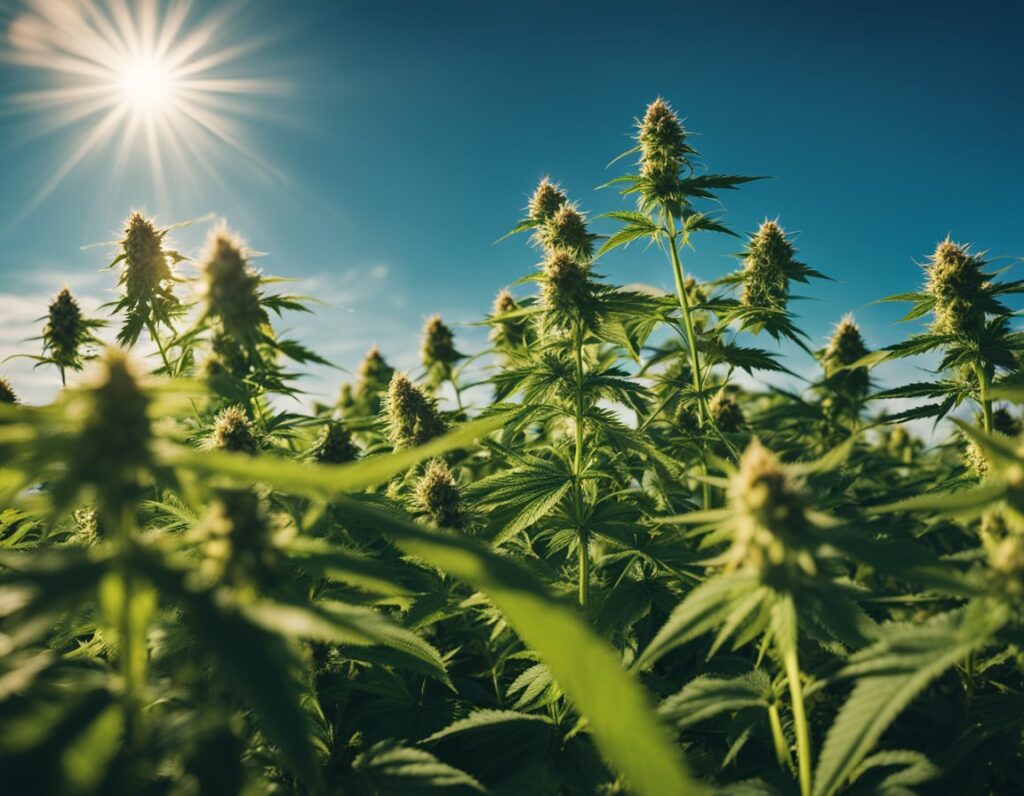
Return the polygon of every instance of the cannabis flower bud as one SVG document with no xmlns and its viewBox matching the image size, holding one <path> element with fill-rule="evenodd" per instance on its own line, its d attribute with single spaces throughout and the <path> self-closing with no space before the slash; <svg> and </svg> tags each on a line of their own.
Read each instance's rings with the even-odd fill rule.
<svg viewBox="0 0 1024 796">
<path fill-rule="evenodd" d="M 689 405 L 681 403 L 676 408 L 673 419 L 673 424 L 676 430 L 681 434 L 685 436 L 694 436 L 699 434 L 701 429 L 700 421 L 697 415 Z"/>
<path fill-rule="evenodd" d="M 278 558 L 273 541 L 273 526 L 263 503 L 255 493 L 247 490 L 225 489 L 219 491 L 195 531 L 195 536 L 201 541 L 206 559 L 202 570 L 211 579 L 228 581 L 237 585 L 254 580 L 259 583 L 268 581 Z"/>
<path fill-rule="evenodd" d="M 643 120 L 639 122 L 637 138 L 641 155 L 641 166 L 644 176 L 651 176 L 656 173 L 669 173 L 676 176 L 685 162 L 690 150 L 686 143 L 687 134 L 677 115 L 668 103 L 659 97 L 648 106 Z"/>
<path fill-rule="evenodd" d="M 722 390 L 712 400 L 709 407 L 711 415 L 716 427 L 723 433 L 734 433 L 742 430 L 746 426 L 746 421 L 742 409 L 736 401 Z"/>
<path fill-rule="evenodd" d="M 747 306 L 772 310 L 784 310 L 789 294 L 789 282 L 787 271 L 793 265 L 795 250 L 780 226 L 775 221 L 765 221 L 755 234 L 751 236 L 744 253 L 744 261 L 742 303 Z"/>
<path fill-rule="evenodd" d="M 989 464 L 987 456 L 980 446 L 972 438 L 967 438 L 964 454 L 964 462 L 967 469 L 971 474 L 982 479 L 989 472 Z M 995 409 L 992 414 L 992 429 L 994 433 L 1009 438 L 1015 438 L 1020 436 L 1023 429 L 1021 420 L 1002 407 Z M 980 415 L 975 417 L 975 421 L 978 425 L 983 421 Z"/>
<path fill-rule="evenodd" d="M 8 380 L 0 375 L 0 404 L 18 404 L 19 402 L 17 396 Z"/>
<path fill-rule="evenodd" d="M 352 440 L 350 432 L 342 423 L 335 421 L 329 421 L 322 426 L 318 439 L 308 453 L 308 457 L 319 464 L 339 464 L 352 461 L 357 458 L 357 450 Z"/>
<path fill-rule="evenodd" d="M 500 349 L 518 348 L 526 342 L 528 329 L 527 324 L 520 318 L 510 319 L 503 317 L 520 309 L 520 305 L 518 303 L 507 289 L 503 289 L 496 297 L 492 309 L 492 328 L 490 336 L 496 347 Z"/>
<path fill-rule="evenodd" d="M 825 375 L 833 384 L 837 392 L 843 393 L 845 397 L 855 400 L 862 398 L 866 395 L 870 384 L 868 368 L 846 369 L 869 353 L 857 325 L 852 316 L 847 315 L 839 323 L 822 355 L 822 362 Z"/>
<path fill-rule="evenodd" d="M 212 233 L 204 260 L 204 289 L 206 305 L 206 317 L 218 321 L 227 336 L 251 351 L 261 338 L 262 328 L 270 321 L 262 304 L 260 291 L 261 277 L 247 263 L 241 242 L 225 229 L 221 227 Z"/>
<path fill-rule="evenodd" d="M 207 444 L 210 449 L 249 454 L 255 454 L 259 446 L 250 422 L 242 408 L 237 406 L 231 406 L 221 410 L 216 417 L 213 430 L 208 439 Z"/>
<path fill-rule="evenodd" d="M 423 475 L 418 482 L 416 488 L 416 502 L 420 510 L 425 514 L 439 527 L 458 528 L 463 524 L 463 511 L 461 495 L 452 473 L 445 463 L 438 458 L 429 462 Z"/>
<path fill-rule="evenodd" d="M 544 306 L 552 312 L 558 325 L 568 325 L 579 319 L 589 319 L 593 311 L 594 290 L 590 278 L 589 268 L 579 262 L 565 251 L 555 251 L 543 265 L 541 291 Z"/>
<path fill-rule="evenodd" d="M 85 319 L 78 303 L 69 290 L 64 287 L 49 306 L 46 324 L 42 336 L 44 353 L 62 372 L 66 369 L 77 370 L 82 369 L 82 359 L 88 357 L 85 347 L 97 342 L 91 330 L 100 324 Z"/>
<path fill-rule="evenodd" d="M 165 283 L 172 281 L 172 273 L 168 263 L 168 257 L 163 248 L 163 234 L 141 212 L 132 212 L 127 221 L 121 244 L 124 266 L 118 283 L 124 288 L 128 310 L 149 304 L 157 295 L 170 296 L 170 289 Z"/>
<path fill-rule="evenodd" d="M 548 177 L 543 177 L 530 200 L 528 206 L 529 218 L 534 221 L 543 222 L 551 218 L 567 201 L 566 195 L 557 184 L 551 182 Z"/>
<path fill-rule="evenodd" d="M 442 434 L 446 427 L 434 402 L 420 391 L 404 374 L 395 373 L 391 381 L 385 403 L 385 411 L 389 437 L 396 448 L 407 448 L 421 445 Z"/>
<path fill-rule="evenodd" d="M 544 224 L 538 231 L 538 237 L 543 246 L 550 252 L 558 252 L 563 251 L 582 261 L 587 262 L 592 258 L 595 236 L 589 233 L 585 216 L 570 202 L 561 206 Z"/>
<path fill-rule="evenodd" d="M 444 323 L 439 315 L 435 315 L 428 319 L 424 327 L 421 354 L 423 364 L 429 369 L 437 367 L 444 372 L 445 377 L 450 373 L 451 365 L 458 361 L 462 356 L 456 349 L 454 345 L 454 336 L 450 328 Z"/>
<path fill-rule="evenodd" d="M 956 244 L 948 239 L 939 244 L 926 267 L 927 277 L 925 291 L 934 301 L 934 317 L 932 329 L 936 334 L 973 338 L 983 329 L 985 319 L 984 288 L 988 277 L 982 272 L 983 260 L 970 254 L 967 246 Z"/>
<path fill-rule="evenodd" d="M 732 546 L 726 556 L 728 569 L 749 565 L 765 574 L 779 574 L 779 567 L 795 565 L 808 574 L 815 572 L 814 560 L 804 548 L 803 538 L 807 527 L 802 491 L 786 472 L 776 456 L 755 439 L 750 444 L 741 458 L 738 472 L 731 479 L 728 491 L 729 504 L 735 513 L 735 533 Z"/>
</svg>

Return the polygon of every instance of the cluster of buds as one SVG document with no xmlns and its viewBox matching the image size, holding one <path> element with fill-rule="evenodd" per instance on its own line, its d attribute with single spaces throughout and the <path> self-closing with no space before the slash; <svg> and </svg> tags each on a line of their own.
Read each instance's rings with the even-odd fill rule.
<svg viewBox="0 0 1024 796">
<path fill-rule="evenodd" d="M 338 406 L 346 417 L 360 416 L 373 416 L 381 411 L 382 397 L 388 388 L 395 371 L 385 360 L 378 348 L 375 344 L 368 351 L 359 365 L 355 387 L 347 383 L 342 385 Z"/>
<path fill-rule="evenodd" d="M 105 529 L 102 517 L 99 511 L 93 505 L 76 509 L 72 514 L 75 536 L 80 542 L 86 545 L 94 544 L 105 536 Z"/>
<path fill-rule="evenodd" d="M 724 390 L 718 392 L 710 403 L 709 410 L 716 427 L 723 433 L 735 433 L 745 429 L 746 421 L 741 406 L 729 395 Z"/>
<path fill-rule="evenodd" d="M 567 196 L 557 184 L 551 182 L 548 177 L 543 177 L 537 187 L 528 204 L 529 219 L 540 224 L 544 223 L 551 219 L 559 209 L 567 203 Z"/>
<path fill-rule="evenodd" d="M 765 221 L 755 234 L 751 235 L 744 252 L 743 285 L 741 300 L 745 306 L 775 311 L 785 308 L 789 295 L 789 283 L 788 272 L 794 264 L 795 250 L 781 227 L 775 221 Z"/>
<path fill-rule="evenodd" d="M 543 224 L 538 231 L 538 239 L 548 252 L 564 252 L 584 263 L 589 263 L 593 255 L 593 248 L 596 237 L 588 230 L 586 218 L 573 203 L 565 203 L 550 217 Z"/>
<path fill-rule="evenodd" d="M 238 344 L 246 351 L 251 353 L 263 338 L 264 328 L 270 321 L 262 303 L 260 275 L 250 267 L 244 254 L 243 244 L 222 226 L 213 231 L 209 240 L 203 266 L 205 307 L 205 317 L 217 323 L 219 333 Z"/>
<path fill-rule="evenodd" d="M 680 174 L 688 165 L 688 156 L 695 152 L 687 143 L 687 133 L 678 116 L 668 103 L 659 97 L 648 106 L 644 118 L 637 123 L 638 132 L 636 137 L 640 154 L 640 180 L 639 203 L 641 210 L 647 211 L 661 204 L 666 205 L 674 215 L 679 215 L 685 199 L 681 194 Z"/>
<path fill-rule="evenodd" d="M 158 230 L 150 219 L 137 211 L 131 213 L 127 221 L 120 245 L 123 267 L 118 284 L 123 288 L 125 296 L 125 307 L 131 312 L 148 307 L 157 299 L 172 300 L 171 285 L 173 276 L 168 260 L 174 254 L 165 252 L 163 246 L 165 231 Z"/>
<path fill-rule="evenodd" d="M 989 461 L 984 451 L 973 439 L 967 438 L 964 453 L 964 464 L 969 473 L 978 478 L 984 478 L 989 472 Z M 992 431 L 996 434 L 1012 439 L 1019 437 L 1023 429 L 1021 420 L 1004 408 L 995 408 L 992 414 Z M 980 416 L 975 416 L 975 422 L 980 424 L 982 419 Z"/>
<path fill-rule="evenodd" d="M 434 459 L 428 463 L 424 472 L 416 485 L 415 498 L 418 509 L 439 527 L 450 528 L 461 528 L 464 522 L 464 512 L 461 494 L 452 472 L 442 460 Z"/>
<path fill-rule="evenodd" d="M 223 409 L 216 416 L 213 429 L 206 441 L 209 449 L 254 455 L 259 449 L 259 444 L 248 417 L 240 406 L 231 406 Z"/>
<path fill-rule="evenodd" d="M 846 404 L 859 405 L 868 392 L 870 385 L 869 369 L 865 367 L 848 368 L 869 353 L 859 329 L 852 316 L 847 315 L 837 325 L 829 342 L 821 356 L 824 373 L 834 397 L 839 398 Z"/>
<path fill-rule="evenodd" d="M 954 243 L 948 239 L 939 244 L 926 266 L 927 276 L 925 290 L 934 303 L 932 330 L 937 334 L 974 340 L 983 329 L 985 321 L 985 289 L 988 277 L 982 270 L 984 261 L 970 253 L 968 247 Z"/>
<path fill-rule="evenodd" d="M 751 443 L 741 458 L 738 470 L 730 481 L 728 492 L 729 505 L 733 512 L 733 541 L 723 560 L 728 571 L 748 567 L 758 571 L 766 582 L 785 580 L 795 574 L 814 575 L 817 569 L 814 557 L 807 543 L 810 526 L 806 516 L 804 495 L 801 486 L 786 471 L 776 456 L 755 439 Z"/>
<path fill-rule="evenodd" d="M 278 549 L 274 542 L 275 530 L 272 520 L 259 497 L 250 490 L 219 490 L 192 536 L 201 542 L 204 555 L 202 573 L 211 581 L 224 581 L 237 586 L 249 583 L 266 584 L 272 577 L 279 560 Z"/>
<path fill-rule="evenodd" d="M 454 336 L 450 328 L 444 323 L 439 315 L 434 315 L 428 319 L 424 327 L 421 349 L 421 359 L 435 385 L 443 381 L 451 378 L 453 365 L 464 356 L 454 347 Z"/>
<path fill-rule="evenodd" d="M 8 380 L 0 375 L 0 404 L 18 404 L 19 402 L 17 396 Z"/>
<path fill-rule="evenodd" d="M 68 288 L 64 288 L 50 304 L 42 337 L 44 354 L 62 370 L 81 370 L 83 359 L 88 358 L 89 352 L 85 349 L 97 341 L 91 332 L 99 323 L 85 319 L 77 301 L 72 295 Z"/>
<path fill-rule="evenodd" d="M 445 430 L 445 424 L 434 401 L 427 396 L 410 381 L 408 377 L 400 373 L 395 373 L 392 378 L 385 402 L 385 413 L 389 438 L 396 448 L 407 448 L 419 446 L 441 435 Z"/>
<path fill-rule="evenodd" d="M 321 429 L 317 440 L 308 452 L 308 458 L 320 464 L 341 464 L 357 459 L 358 451 L 352 440 L 351 434 L 343 423 L 331 420 L 324 424 Z"/>
<path fill-rule="evenodd" d="M 517 350 L 525 345 L 529 338 L 529 328 L 522 318 L 507 318 L 506 316 L 521 309 L 519 304 L 507 289 L 503 289 L 496 297 L 492 309 L 492 328 L 490 336 L 497 349 L 503 351 Z"/>
<path fill-rule="evenodd" d="M 586 323 L 592 321 L 595 309 L 594 294 L 594 287 L 590 279 L 589 267 L 582 264 L 565 251 L 554 251 L 542 265 L 541 295 L 544 305 L 550 312 L 555 325 L 568 327 L 579 321 Z"/>
<path fill-rule="evenodd" d="M 93 485 L 100 491 L 104 505 L 115 505 L 129 497 L 130 492 L 138 482 L 140 473 L 150 466 L 151 423 L 148 414 L 149 398 L 141 386 L 136 372 L 122 350 L 110 349 L 98 363 L 94 372 L 83 384 L 68 411 L 69 416 L 81 419 L 82 425 L 75 443 L 68 475 L 68 484 Z"/>
</svg>

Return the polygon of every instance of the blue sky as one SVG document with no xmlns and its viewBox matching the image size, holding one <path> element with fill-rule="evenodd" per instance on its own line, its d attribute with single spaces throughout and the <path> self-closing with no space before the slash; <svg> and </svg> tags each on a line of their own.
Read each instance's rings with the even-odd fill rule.
<svg viewBox="0 0 1024 796">
<path fill-rule="evenodd" d="M 905 333 L 893 306 L 866 306 L 874 299 L 919 285 L 919 262 L 946 233 L 998 255 L 1024 255 L 1024 156 L 1019 142 L 1024 121 L 1019 35 L 1024 26 L 1024 5 L 1008 2 L 715 3 L 487 2 L 465 0 L 296 3 L 250 0 L 224 30 L 225 45 L 256 41 L 260 46 L 230 65 L 234 75 L 286 83 L 278 91 L 248 98 L 249 115 L 232 117 L 252 156 L 221 143 L 167 180 L 175 189 L 159 191 L 145 157 L 136 152 L 115 177 L 109 152 L 88 156 L 33 209 L 25 208 L 89 127 L 83 123 L 41 136 L 47 114 L 27 113 L 10 98 L 47 81 L 46 71 L 1 61 L 0 191 L 0 348 L 11 353 L 25 323 L 45 311 L 45 298 L 65 281 L 96 300 L 109 298 L 110 274 L 97 275 L 106 251 L 79 247 L 111 238 L 129 209 L 140 205 L 168 223 L 212 212 L 223 216 L 267 256 L 259 264 L 268 272 L 307 279 L 301 286 L 326 301 L 314 320 L 290 320 L 340 365 L 351 368 L 374 340 L 402 364 L 414 362 L 419 326 L 434 311 L 457 323 L 480 319 L 497 291 L 531 269 L 536 259 L 524 240 L 493 242 L 516 222 L 537 179 L 550 173 L 592 214 L 630 206 L 612 190 L 594 190 L 623 169 L 606 163 L 629 146 L 633 121 L 658 94 L 669 99 L 685 119 L 710 170 L 773 176 L 724 196 L 725 219 L 738 231 L 750 231 L 767 216 L 796 233 L 802 259 L 838 280 L 801 291 L 814 298 L 797 308 L 816 343 L 845 311 L 854 310 L 873 346 L 891 342 Z M 615 282 L 670 286 L 671 273 L 657 252 L 631 248 L 608 257 L 601 268 Z M 686 262 L 697 276 L 711 279 L 733 268 L 736 240 L 704 236 Z M 8 30 L 27 10 L 22 1 L 0 3 L 5 50 L 12 46 Z M 183 249 L 196 251 L 205 224 L 178 234 Z M 220 8 L 200 1 L 189 17 L 198 24 Z M 334 377 L 321 375 L 311 390 L 330 393 Z"/>
</svg>

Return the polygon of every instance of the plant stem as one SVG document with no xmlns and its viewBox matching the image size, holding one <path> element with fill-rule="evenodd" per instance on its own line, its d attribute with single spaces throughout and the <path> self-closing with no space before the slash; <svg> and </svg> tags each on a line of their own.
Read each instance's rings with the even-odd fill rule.
<svg viewBox="0 0 1024 796">
<path fill-rule="evenodd" d="M 797 753 L 801 796 L 811 796 L 811 750 L 810 739 L 800 681 L 800 672 L 797 654 L 795 647 L 791 647 L 784 652 L 783 660 L 791 698 L 797 746 Z"/>
<path fill-rule="evenodd" d="M 160 354 L 164 367 L 168 376 L 173 375 L 167 355 L 151 318 L 147 318 L 146 325 L 152 340 L 156 345 Z"/>
<path fill-rule="evenodd" d="M 584 333 L 581 321 L 577 322 L 574 331 L 575 369 L 576 394 L 575 399 L 575 444 L 573 466 L 573 495 L 577 526 L 579 595 L 579 603 L 585 611 L 589 605 L 590 574 L 589 541 L 588 534 L 583 523 L 583 510 L 581 474 L 583 467 L 584 426 L 583 353 L 583 343 Z"/>
<path fill-rule="evenodd" d="M 711 425 L 712 419 L 703 389 L 703 375 L 700 363 L 696 334 L 688 299 L 685 289 L 685 278 L 677 246 L 675 226 L 671 213 L 665 211 L 669 232 L 670 250 L 678 302 L 682 313 L 689 349 L 693 385 L 698 397 L 698 414 L 702 428 Z M 705 510 L 711 508 L 710 484 L 702 480 L 702 497 Z M 708 472 L 705 447 L 702 442 L 701 465 L 702 474 L 706 476 Z"/>
<path fill-rule="evenodd" d="M 975 362 L 975 372 L 979 382 L 979 398 L 983 413 L 984 430 L 990 434 L 993 432 L 993 422 L 992 401 L 988 398 L 989 382 L 988 374 L 983 364 L 979 362 Z"/>
</svg>

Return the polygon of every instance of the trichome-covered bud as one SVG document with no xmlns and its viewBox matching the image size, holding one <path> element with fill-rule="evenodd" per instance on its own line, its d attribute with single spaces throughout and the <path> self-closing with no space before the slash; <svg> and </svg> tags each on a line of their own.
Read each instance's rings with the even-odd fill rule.
<svg viewBox="0 0 1024 796">
<path fill-rule="evenodd" d="M 259 497 L 250 490 L 219 490 L 193 534 L 201 542 L 205 559 L 202 570 L 211 579 L 222 580 L 238 585 L 249 582 L 264 583 L 270 578 L 278 560 L 277 548 L 274 544 L 274 526 L 266 509 Z"/>
<path fill-rule="evenodd" d="M 69 414 L 83 419 L 83 425 L 74 449 L 74 457 L 68 483 L 91 484 L 99 488 L 111 502 L 125 498 L 124 490 L 136 484 L 140 472 L 150 464 L 151 423 L 148 414 L 149 398 L 141 387 L 135 370 L 123 352 L 117 349 L 110 349 L 99 362 L 93 374 L 83 383 L 80 401 L 69 406 Z"/>
<path fill-rule="evenodd" d="M 439 367 L 447 372 L 453 364 L 463 357 L 456 349 L 454 345 L 454 336 L 451 330 L 443 321 L 439 315 L 434 315 L 428 319 L 424 327 L 421 349 L 421 358 L 424 365 L 428 369 Z"/>
<path fill-rule="evenodd" d="M 321 464 L 339 464 L 356 460 L 358 452 L 350 433 L 343 423 L 335 421 L 329 421 L 322 426 L 317 440 L 308 452 L 309 459 Z"/>
<path fill-rule="evenodd" d="M 870 385 L 869 369 L 864 366 L 849 370 L 849 366 L 860 360 L 869 353 L 859 329 L 852 316 L 847 315 L 837 325 L 829 342 L 822 354 L 822 364 L 826 378 L 830 380 L 835 392 L 853 401 L 861 400 L 866 394 Z"/>
<path fill-rule="evenodd" d="M 565 203 L 544 224 L 538 231 L 538 237 L 544 247 L 550 252 L 566 252 L 574 258 L 587 263 L 592 258 L 595 236 L 588 231 L 586 218 L 572 203 Z"/>
<path fill-rule="evenodd" d="M 500 349 L 512 349 L 521 347 L 526 341 L 528 332 L 528 326 L 523 318 L 505 318 L 508 314 L 518 311 L 521 307 L 512 295 L 507 289 L 503 289 L 495 299 L 492 311 L 492 328 L 490 336 L 496 347 Z"/>
<path fill-rule="evenodd" d="M 640 148 L 642 173 L 646 176 L 667 172 L 675 177 L 686 161 L 686 157 L 690 150 L 686 143 L 687 134 L 678 116 L 668 103 L 661 98 L 658 98 L 648 106 L 643 120 L 639 122 L 637 140 Z"/>
<path fill-rule="evenodd" d="M 992 429 L 993 433 L 1009 438 L 1015 438 L 1021 435 L 1022 429 L 1022 420 L 1004 408 L 998 407 L 992 413 Z M 964 453 L 964 462 L 968 472 L 979 478 L 986 476 L 989 470 L 989 461 L 984 451 L 973 439 L 968 437 Z M 976 424 L 980 425 L 983 419 L 979 414 L 975 419 Z"/>
<path fill-rule="evenodd" d="M 121 242 L 123 266 L 119 281 L 124 290 L 127 308 L 131 310 L 149 304 L 157 297 L 170 298 L 170 288 L 168 284 L 173 277 L 163 245 L 164 233 L 156 228 L 152 221 L 137 211 L 131 213 L 127 221 Z"/>
<path fill-rule="evenodd" d="M 261 301 L 261 276 L 249 266 L 245 256 L 243 244 L 222 226 L 211 234 L 203 262 L 205 313 L 207 318 L 218 322 L 226 336 L 251 351 L 261 339 L 263 327 L 270 321 Z"/>
<path fill-rule="evenodd" d="M 814 558 L 804 549 L 804 539 L 807 526 L 803 495 L 800 487 L 785 470 L 776 456 L 755 439 L 742 455 L 737 473 L 731 478 L 728 490 L 729 506 L 734 511 L 735 531 L 732 547 L 726 555 L 727 567 L 732 569 L 749 566 L 759 570 L 764 574 L 778 572 L 781 567 L 795 564 L 807 574 L 813 574 L 815 570 Z"/>
<path fill-rule="evenodd" d="M 439 527 L 458 528 L 463 524 L 463 507 L 460 491 L 450 470 L 442 460 L 435 459 L 430 461 L 417 484 L 415 496 L 418 508 Z"/>
<path fill-rule="evenodd" d="M 101 540 L 105 535 L 105 527 L 100 512 L 93 506 L 78 508 L 73 512 L 72 517 L 74 532 L 78 541 L 87 545 L 93 544 Z"/>
<path fill-rule="evenodd" d="M 744 305 L 761 309 L 778 310 L 784 309 L 789 295 L 789 280 L 787 272 L 793 266 L 795 250 L 781 227 L 775 221 L 765 221 L 756 233 L 751 236 L 744 252 L 743 285 L 741 300 Z"/>
<path fill-rule="evenodd" d="M 18 398 L 9 381 L 4 377 L 0 376 L 0 404 L 19 404 Z"/>
<path fill-rule="evenodd" d="M 567 201 L 566 195 L 557 184 L 551 182 L 548 177 L 543 177 L 529 200 L 528 210 L 530 219 L 537 222 L 544 222 L 551 218 Z"/>
<path fill-rule="evenodd" d="M 77 370 L 81 369 L 85 346 L 94 342 L 90 329 L 90 324 L 84 317 L 77 301 L 72 295 L 68 288 L 63 288 L 50 305 L 42 337 L 44 353 L 60 368 Z"/>
<path fill-rule="evenodd" d="M 981 271 L 985 261 L 969 253 L 969 247 L 954 243 L 948 239 L 939 244 L 926 266 L 927 277 L 925 291 L 934 302 L 932 330 L 937 334 L 973 339 L 983 330 L 985 318 L 984 288 L 988 277 Z"/>
<path fill-rule="evenodd" d="M 711 401 L 709 408 L 713 421 L 718 430 L 724 433 L 734 433 L 742 430 L 746 426 L 746 421 L 742 409 L 736 401 L 724 391 L 720 391 Z"/>
<path fill-rule="evenodd" d="M 567 325 L 576 320 L 588 320 L 593 313 L 594 292 L 590 277 L 589 267 L 582 264 L 565 251 L 557 251 L 550 255 L 543 265 L 541 291 L 544 306 L 552 313 L 557 325 Z"/>
<path fill-rule="evenodd" d="M 249 454 L 255 454 L 259 447 L 258 441 L 254 433 L 251 423 L 243 410 L 237 406 L 223 408 L 216 416 L 213 430 L 206 443 L 210 449 Z"/>
<path fill-rule="evenodd" d="M 385 412 L 389 437 L 396 448 L 407 448 L 421 445 L 441 435 L 445 430 L 445 424 L 439 413 L 435 403 L 413 384 L 404 374 L 395 373 L 391 381 L 385 403 Z"/>
</svg>

